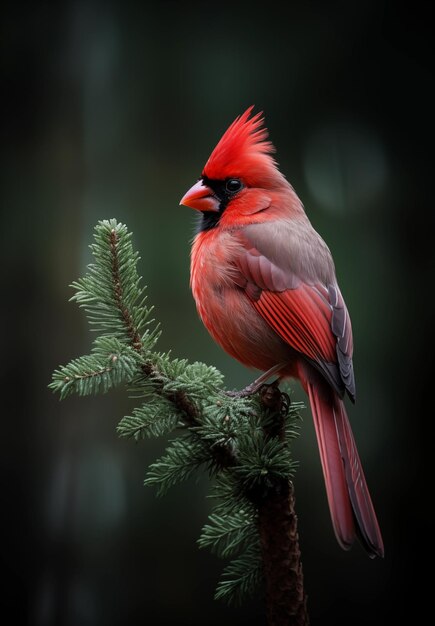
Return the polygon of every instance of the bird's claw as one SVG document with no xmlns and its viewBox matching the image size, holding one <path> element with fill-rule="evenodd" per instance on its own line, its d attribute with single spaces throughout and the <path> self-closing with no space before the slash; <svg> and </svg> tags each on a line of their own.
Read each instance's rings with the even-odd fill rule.
<svg viewBox="0 0 435 626">
<path fill-rule="evenodd" d="M 278 386 L 280 380 L 277 380 L 270 384 L 263 384 L 259 389 L 259 393 L 263 404 L 268 408 L 277 410 L 283 417 L 287 415 L 291 404 L 290 396 L 286 393 L 281 391 Z"/>
<path fill-rule="evenodd" d="M 260 384 L 255 384 L 255 382 L 250 384 L 244 388 L 240 390 L 225 391 L 225 395 L 236 398 L 242 398 L 247 397 L 256 393 L 263 386 Z"/>
<path fill-rule="evenodd" d="M 287 416 L 291 403 L 290 396 L 286 393 L 279 390 L 279 378 L 272 383 L 266 384 L 255 381 L 244 388 L 240 390 L 225 391 L 226 396 L 236 398 L 242 398 L 259 393 L 262 403 L 269 408 L 273 408 L 278 411 L 283 416 Z"/>
</svg>

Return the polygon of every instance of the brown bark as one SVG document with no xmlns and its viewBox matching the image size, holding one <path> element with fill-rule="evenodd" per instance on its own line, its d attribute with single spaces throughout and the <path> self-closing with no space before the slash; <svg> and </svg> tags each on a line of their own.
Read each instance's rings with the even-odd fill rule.
<svg viewBox="0 0 435 626">
<path fill-rule="evenodd" d="M 283 482 L 279 490 L 274 491 L 264 498 L 258 509 L 260 537 L 266 587 L 266 602 L 268 626 L 308 626 L 309 620 L 307 609 L 307 597 L 304 591 L 303 576 L 295 507 L 294 489 L 291 481 Z"/>
<path fill-rule="evenodd" d="M 294 487 L 292 481 L 283 479 L 275 484 L 258 502 L 258 521 L 266 590 L 266 606 L 268 626 L 309 626 L 307 606 L 307 597 L 305 593 L 295 505 Z M 281 393 L 276 385 L 266 385 L 259 393 L 265 407 L 276 411 L 276 420 L 266 431 L 266 435 L 273 437 L 279 436 L 284 440 L 284 416 L 289 404 L 289 396 Z"/>
</svg>

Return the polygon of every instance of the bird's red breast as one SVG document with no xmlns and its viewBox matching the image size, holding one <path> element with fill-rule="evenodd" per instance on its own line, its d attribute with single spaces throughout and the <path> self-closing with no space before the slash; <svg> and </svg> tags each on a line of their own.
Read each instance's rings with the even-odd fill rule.
<svg viewBox="0 0 435 626">
<path fill-rule="evenodd" d="M 228 353 L 246 366 L 266 371 L 279 362 L 288 362 L 292 350 L 273 330 L 251 305 L 251 301 L 244 295 L 240 285 L 247 282 L 238 268 L 240 259 L 244 252 L 241 242 L 229 231 L 212 229 L 197 236 L 192 247 L 191 258 L 191 286 L 198 312 L 204 324 L 217 343 Z"/>
</svg>

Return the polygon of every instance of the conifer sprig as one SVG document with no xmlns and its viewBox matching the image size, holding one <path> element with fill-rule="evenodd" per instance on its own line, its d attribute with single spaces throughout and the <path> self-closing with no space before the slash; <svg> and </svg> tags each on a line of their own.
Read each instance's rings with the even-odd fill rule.
<svg viewBox="0 0 435 626">
<path fill-rule="evenodd" d="M 131 380 L 140 365 L 140 360 L 137 353 L 129 346 L 124 344 L 115 337 L 104 335 L 95 339 L 91 354 L 74 359 L 67 365 L 55 371 L 53 375 L 53 381 L 49 386 L 55 391 L 59 391 L 61 400 L 73 393 L 84 396 L 101 392 L 105 393 L 111 388 Z"/>
<path fill-rule="evenodd" d="M 73 393 L 84 395 L 106 392 L 115 386 L 124 385 L 127 391 L 139 400 L 138 406 L 120 421 L 117 429 L 120 436 L 138 441 L 150 437 L 172 435 L 164 455 L 149 466 L 144 485 L 156 487 L 158 495 L 163 495 L 172 486 L 190 477 L 201 467 L 214 479 L 211 496 L 215 505 L 198 541 L 200 548 L 207 547 L 222 558 L 234 558 L 224 571 L 216 592 L 216 598 L 239 603 L 245 595 L 255 590 L 261 580 L 263 572 L 259 530 L 259 503 L 291 479 L 296 466 L 290 451 L 290 442 L 297 435 L 300 405 L 293 403 L 283 411 L 276 403 L 272 407 L 257 396 L 242 398 L 225 395 L 223 375 L 215 368 L 199 362 L 191 363 L 154 350 L 161 332 L 151 315 L 137 267 L 139 257 L 132 247 L 131 235 L 125 226 L 114 219 L 97 223 L 91 248 L 94 259 L 85 276 L 71 284 L 76 291 L 72 298 L 85 310 L 91 328 L 96 334 L 90 354 L 73 359 L 70 363 L 55 370 L 50 386 L 62 399 Z"/>
<path fill-rule="evenodd" d="M 70 300 L 75 300 L 81 307 L 85 308 L 92 330 L 103 333 L 109 333 L 138 352 L 151 350 L 158 337 L 158 328 L 150 333 L 148 327 L 153 321 L 149 319 L 152 309 L 146 305 L 145 287 L 141 287 L 141 278 L 137 271 L 137 264 L 140 258 L 138 253 L 134 251 L 131 240 L 132 236 L 125 225 L 119 224 L 114 220 L 100 222 L 95 230 L 95 241 L 90 247 L 96 263 L 88 265 L 88 274 L 83 278 L 73 282 L 72 287 L 77 291 Z"/>
<path fill-rule="evenodd" d="M 247 549 L 240 555 L 229 563 L 224 570 L 221 579 L 218 584 L 215 595 L 215 599 L 224 600 L 229 604 L 240 605 L 246 596 L 252 595 L 261 581 L 263 576 L 261 560 L 261 553 L 258 540 L 254 539 Z"/>
</svg>

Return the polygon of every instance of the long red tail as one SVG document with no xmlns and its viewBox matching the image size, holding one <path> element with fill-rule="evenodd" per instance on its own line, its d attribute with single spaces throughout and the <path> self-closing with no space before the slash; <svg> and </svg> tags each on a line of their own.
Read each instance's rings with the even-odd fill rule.
<svg viewBox="0 0 435 626">
<path fill-rule="evenodd" d="M 307 388 L 314 420 L 329 505 L 334 529 L 339 544 L 345 549 L 349 549 L 357 534 L 370 557 L 384 556 L 383 541 L 349 422 L 343 402 L 333 390 L 307 382 Z"/>
</svg>

